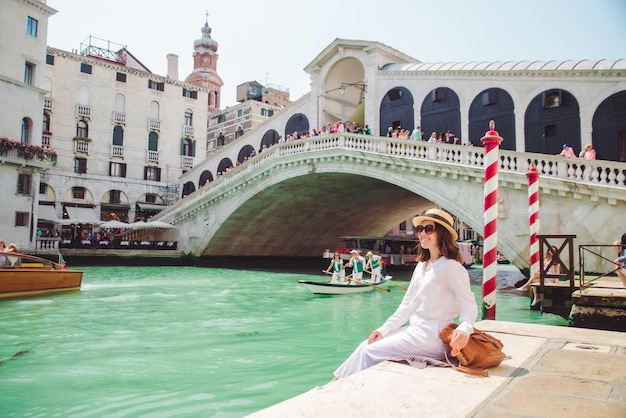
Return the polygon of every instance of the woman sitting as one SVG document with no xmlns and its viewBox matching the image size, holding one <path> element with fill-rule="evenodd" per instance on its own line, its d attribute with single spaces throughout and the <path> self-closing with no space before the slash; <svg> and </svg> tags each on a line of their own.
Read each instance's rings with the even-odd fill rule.
<svg viewBox="0 0 626 418">
<path fill-rule="evenodd" d="M 555 254 L 557 250 L 556 246 L 552 246 L 547 249 L 546 254 L 544 258 L 544 266 L 550 266 L 546 274 L 555 275 L 560 274 L 560 263 L 557 261 L 550 265 Z M 524 284 L 515 290 L 522 291 L 526 291 L 530 289 L 531 285 L 540 283 L 540 270 L 536 270 L 532 275 Z M 540 301 L 539 293 L 535 291 L 534 294 L 534 299 L 531 304 L 531 308 L 539 307 Z M 549 278 L 547 280 L 548 283 L 556 283 L 559 279 Z"/>
</svg>

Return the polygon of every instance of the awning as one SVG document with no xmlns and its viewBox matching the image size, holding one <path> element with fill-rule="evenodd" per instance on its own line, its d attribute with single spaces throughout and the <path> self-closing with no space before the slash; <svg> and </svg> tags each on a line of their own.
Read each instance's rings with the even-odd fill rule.
<svg viewBox="0 0 626 418">
<path fill-rule="evenodd" d="M 101 203 L 101 210 L 113 210 L 111 211 L 119 210 L 123 211 L 124 210 L 128 211 L 130 209 L 130 205 L 128 204 L 119 204 L 105 203 Z"/>
<path fill-rule="evenodd" d="M 148 203 L 138 202 L 136 204 L 136 211 L 149 212 L 158 212 L 163 210 L 167 208 L 167 205 L 161 205 Z"/>
<path fill-rule="evenodd" d="M 38 205 L 38 210 L 37 214 L 39 220 L 53 222 L 57 222 L 59 219 L 54 206 L 46 205 Z"/>
<path fill-rule="evenodd" d="M 68 219 L 63 219 L 58 222 L 64 225 L 75 224 L 92 224 L 97 225 L 103 223 L 97 217 L 94 208 L 72 207 L 67 206 L 64 208 L 68 215 Z"/>
</svg>

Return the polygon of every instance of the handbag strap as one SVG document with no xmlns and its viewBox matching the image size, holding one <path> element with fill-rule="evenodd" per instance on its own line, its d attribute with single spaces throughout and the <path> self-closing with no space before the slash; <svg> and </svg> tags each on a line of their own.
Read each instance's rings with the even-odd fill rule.
<svg viewBox="0 0 626 418">
<path fill-rule="evenodd" d="M 487 369 L 473 368 L 461 365 L 457 366 L 453 365 L 448 358 L 447 351 L 444 350 L 444 355 L 447 362 L 451 368 L 457 371 L 472 375 L 487 377 L 490 375 Z"/>
</svg>

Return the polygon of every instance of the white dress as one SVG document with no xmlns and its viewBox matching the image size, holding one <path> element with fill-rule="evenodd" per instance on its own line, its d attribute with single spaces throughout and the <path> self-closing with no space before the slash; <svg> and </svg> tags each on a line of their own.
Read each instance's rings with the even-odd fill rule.
<svg viewBox="0 0 626 418">
<path fill-rule="evenodd" d="M 471 290 L 469 276 L 466 269 L 456 261 L 441 257 L 433 262 L 430 268 L 425 271 L 426 262 L 419 262 L 415 269 L 405 296 L 397 309 L 378 330 L 384 337 L 370 345 L 365 339 L 350 356 L 334 373 L 335 378 L 340 379 L 389 359 L 412 355 L 443 359 L 445 347 L 438 333 L 458 316 L 461 330 L 468 335 L 472 333 L 478 310 L 475 297 Z"/>
</svg>

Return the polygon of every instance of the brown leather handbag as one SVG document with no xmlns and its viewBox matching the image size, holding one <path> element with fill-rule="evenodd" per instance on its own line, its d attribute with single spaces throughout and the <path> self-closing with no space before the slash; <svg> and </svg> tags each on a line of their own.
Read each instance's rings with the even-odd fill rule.
<svg viewBox="0 0 626 418">
<path fill-rule="evenodd" d="M 487 368 L 494 367 L 500 364 L 506 357 L 502 350 L 503 346 L 502 342 L 498 339 L 489 334 L 474 328 L 474 332 L 470 335 L 468 344 L 455 356 L 459 363 L 458 367 L 451 364 L 448 358 L 447 349 L 444 353 L 446 359 L 452 368 L 458 371 L 474 375 L 488 376 L 488 372 Z M 457 328 L 457 324 L 451 323 L 439 333 L 443 342 L 449 345 L 451 340 L 453 331 Z"/>
</svg>

